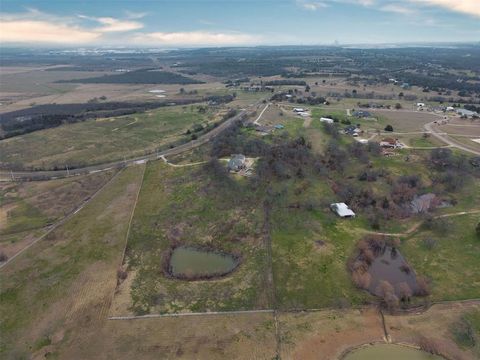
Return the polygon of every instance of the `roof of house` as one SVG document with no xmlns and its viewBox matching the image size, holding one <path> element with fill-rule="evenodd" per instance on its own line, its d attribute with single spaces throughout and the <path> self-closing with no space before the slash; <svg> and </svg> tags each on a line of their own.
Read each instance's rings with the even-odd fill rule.
<svg viewBox="0 0 480 360">
<path fill-rule="evenodd" d="M 229 169 L 238 169 L 242 167 L 244 165 L 245 161 L 245 155 L 241 154 L 233 154 L 227 165 Z"/>
<path fill-rule="evenodd" d="M 344 203 L 335 203 L 331 204 L 331 207 L 339 216 L 344 217 L 355 216 L 355 213 Z"/>
<path fill-rule="evenodd" d="M 380 142 L 383 142 L 391 144 L 395 144 L 397 143 L 397 139 L 391 138 L 385 138 Z"/>
</svg>

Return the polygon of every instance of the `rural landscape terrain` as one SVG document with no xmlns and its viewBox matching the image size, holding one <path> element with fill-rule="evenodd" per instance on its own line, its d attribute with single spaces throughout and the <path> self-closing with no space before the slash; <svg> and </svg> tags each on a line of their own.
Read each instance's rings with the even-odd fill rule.
<svg viewBox="0 0 480 360">
<path fill-rule="evenodd" d="M 398 359 L 480 360 L 480 45 L 458 45 L 373 48 L 329 46 L 273 46 L 163 50 L 114 49 L 77 50 L 3 49 L 0 62 L 0 359 L 383 359 L 398 351 Z"/>
</svg>

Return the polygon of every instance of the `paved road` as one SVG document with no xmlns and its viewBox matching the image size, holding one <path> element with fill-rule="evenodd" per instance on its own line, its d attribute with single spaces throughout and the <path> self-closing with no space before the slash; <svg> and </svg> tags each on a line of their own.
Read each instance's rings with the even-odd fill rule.
<svg viewBox="0 0 480 360">
<path fill-rule="evenodd" d="M 452 140 L 446 136 L 444 132 L 439 131 L 435 127 L 435 122 L 431 122 L 424 125 L 424 129 L 438 139 L 443 142 L 451 146 L 472 154 L 480 156 L 480 151 L 474 150 L 463 145 L 458 143 L 458 142 Z"/>
<path fill-rule="evenodd" d="M 0 170 L 0 181 L 23 180 L 37 180 L 62 178 L 109 170 L 113 168 L 117 168 L 144 163 L 148 160 L 155 160 L 163 156 L 168 156 L 177 155 L 195 148 L 208 142 L 218 135 L 236 121 L 242 119 L 253 111 L 253 108 L 259 105 L 262 101 L 258 101 L 242 111 L 235 116 L 225 121 L 209 132 L 201 136 L 197 139 L 170 149 L 140 157 L 127 160 L 95 165 L 68 170 L 36 171 L 18 171 Z"/>
</svg>

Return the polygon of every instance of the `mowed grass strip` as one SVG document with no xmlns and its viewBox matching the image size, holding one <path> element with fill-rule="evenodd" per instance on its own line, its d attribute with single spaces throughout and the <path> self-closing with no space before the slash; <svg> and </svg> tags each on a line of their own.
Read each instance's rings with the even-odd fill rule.
<svg viewBox="0 0 480 360">
<path fill-rule="evenodd" d="M 141 179 L 142 171 L 141 167 L 131 167 L 126 169 L 101 191 L 98 196 L 67 222 L 31 248 L 2 270 L 0 274 L 1 291 L 0 296 L 1 322 L 0 326 L 1 340 L 0 350 L 3 358 L 28 358 L 40 347 L 51 342 L 66 343 L 85 338 L 90 331 L 106 318 L 109 304 L 116 282 L 116 272 L 123 249 L 129 219 Z M 51 341 L 43 341 L 47 336 Z"/>
<path fill-rule="evenodd" d="M 207 122 L 212 114 L 200 114 L 195 106 L 182 107 L 178 105 L 142 113 L 134 114 L 126 116 L 93 120 L 43 130 L 7 139 L 0 141 L 0 165 L 7 167 L 45 168 L 49 169 L 56 167 L 63 169 L 67 166 L 83 166 L 89 164 L 103 163 L 141 155 L 180 140 L 189 138 L 184 133 L 195 124 L 201 124 Z"/>
<path fill-rule="evenodd" d="M 262 309 L 269 307 L 264 286 L 266 266 L 265 251 L 262 235 L 263 217 L 262 202 L 258 200 L 258 194 L 248 188 L 244 180 L 236 179 L 224 174 L 219 180 L 203 166 L 183 168 L 172 168 L 160 162 L 153 162 L 148 164 L 143 185 L 136 208 L 128 241 L 126 256 L 129 276 L 134 276 L 131 286 L 131 290 L 125 289 L 124 293 L 131 294 L 131 305 L 129 310 L 135 314 L 216 311 Z M 171 248 L 180 245 L 199 247 L 233 254 L 239 258 L 241 263 L 232 273 L 222 278 L 198 281 L 188 281 L 171 278 L 165 272 L 166 255 Z"/>
</svg>

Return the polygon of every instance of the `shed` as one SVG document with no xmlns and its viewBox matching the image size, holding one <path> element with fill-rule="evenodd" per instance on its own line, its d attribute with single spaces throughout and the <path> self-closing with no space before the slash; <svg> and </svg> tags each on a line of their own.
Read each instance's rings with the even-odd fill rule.
<svg viewBox="0 0 480 360">
<path fill-rule="evenodd" d="M 330 205 L 330 209 L 338 215 L 339 217 L 344 218 L 348 218 L 355 217 L 355 213 L 344 203 L 333 203 Z"/>
<path fill-rule="evenodd" d="M 334 123 L 334 120 L 330 118 L 322 117 L 320 119 L 321 122 L 329 123 L 330 124 Z"/>
</svg>

